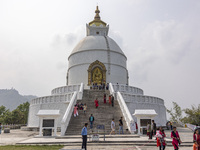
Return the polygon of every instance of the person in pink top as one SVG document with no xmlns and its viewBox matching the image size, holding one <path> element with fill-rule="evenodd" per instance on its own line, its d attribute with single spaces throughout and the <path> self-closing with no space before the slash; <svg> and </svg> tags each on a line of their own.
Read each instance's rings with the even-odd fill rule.
<svg viewBox="0 0 200 150">
<path fill-rule="evenodd" d="M 155 137 L 157 137 L 157 147 L 159 147 L 159 150 L 165 150 L 166 144 L 165 139 L 164 139 L 166 136 L 164 131 L 161 126 L 158 131 L 157 129 L 157 131 Z"/>
<path fill-rule="evenodd" d="M 172 143 L 174 147 L 174 150 L 178 150 L 179 148 L 179 146 L 177 145 L 181 144 L 180 136 L 179 135 L 177 130 L 176 132 L 176 127 L 173 127 L 173 131 L 171 133 Z"/>
<path fill-rule="evenodd" d="M 74 117 L 78 116 L 78 108 L 76 104 L 74 107 Z"/>
</svg>

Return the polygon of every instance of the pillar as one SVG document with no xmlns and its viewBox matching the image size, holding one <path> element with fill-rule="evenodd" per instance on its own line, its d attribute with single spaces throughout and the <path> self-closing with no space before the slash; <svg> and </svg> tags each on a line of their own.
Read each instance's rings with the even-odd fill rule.
<svg viewBox="0 0 200 150">
<path fill-rule="evenodd" d="M 39 128 L 39 136 L 42 136 L 42 130 L 43 118 L 41 116 L 39 119 L 40 123 Z"/>
<path fill-rule="evenodd" d="M 54 136 L 57 136 L 57 118 L 55 118 L 54 121 Z"/>
<path fill-rule="evenodd" d="M 140 122 L 140 117 L 137 117 L 138 130 L 138 135 L 140 135 L 140 125 L 141 127 Z"/>
</svg>

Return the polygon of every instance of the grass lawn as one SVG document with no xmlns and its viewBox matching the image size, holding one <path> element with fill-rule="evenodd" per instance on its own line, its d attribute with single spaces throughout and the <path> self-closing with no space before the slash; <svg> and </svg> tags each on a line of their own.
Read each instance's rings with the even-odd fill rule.
<svg viewBox="0 0 200 150">
<path fill-rule="evenodd" d="M 58 150 L 64 147 L 63 145 L 8 145 L 4 146 L 0 146 L 0 150 Z"/>
</svg>

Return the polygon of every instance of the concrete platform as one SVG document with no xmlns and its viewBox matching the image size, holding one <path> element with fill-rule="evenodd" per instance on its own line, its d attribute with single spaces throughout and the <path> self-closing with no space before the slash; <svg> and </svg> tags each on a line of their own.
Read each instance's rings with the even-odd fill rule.
<svg viewBox="0 0 200 150">
<path fill-rule="evenodd" d="M 35 131 L 22 131 L 18 129 L 15 130 L 9 130 L 12 132 L 8 133 L 4 133 L 0 134 L 0 145 L 39 145 L 56 145 L 60 144 L 64 145 L 63 149 L 62 150 L 76 149 L 80 149 L 81 148 L 82 140 L 80 135 L 69 136 L 69 135 L 65 137 L 55 137 L 57 138 L 49 137 L 35 138 L 35 136 L 39 133 Z M 158 149 L 156 146 L 156 141 L 155 139 L 151 140 L 150 141 L 146 135 L 141 136 L 135 135 L 106 135 L 106 138 L 104 142 L 103 137 L 104 136 L 100 136 L 100 140 L 97 142 L 90 141 L 88 138 L 88 150 L 100 149 L 101 150 L 114 149 L 129 150 L 127 149 L 138 150 L 153 150 Z M 193 133 L 190 129 L 184 128 L 178 128 L 178 129 L 181 139 L 183 142 L 180 147 L 181 150 L 188 150 L 192 149 Z M 166 150 L 173 150 L 173 148 L 171 142 L 172 141 L 170 136 L 171 132 L 171 131 L 167 130 L 165 132 L 167 136 L 166 139 L 167 143 L 167 147 Z"/>
</svg>

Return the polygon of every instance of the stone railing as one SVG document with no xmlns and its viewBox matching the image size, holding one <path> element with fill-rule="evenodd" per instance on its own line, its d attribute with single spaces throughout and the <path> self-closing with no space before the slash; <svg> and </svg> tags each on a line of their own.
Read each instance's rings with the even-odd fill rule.
<svg viewBox="0 0 200 150">
<path fill-rule="evenodd" d="M 39 104 L 51 103 L 66 102 L 70 102 L 70 100 L 73 95 L 72 91 L 71 93 L 64 94 L 60 95 L 55 95 L 47 96 L 36 98 L 31 100 L 30 104 L 32 105 Z"/>
<path fill-rule="evenodd" d="M 78 98 L 79 100 L 82 99 L 84 87 L 84 84 L 82 83 L 80 84 L 80 88 L 77 93 L 77 91 L 74 92 L 74 93 L 67 108 L 65 113 L 62 119 L 61 124 L 61 136 L 64 136 L 66 131 L 69 124 L 70 118 L 71 120 L 71 116 L 72 114 L 74 109 L 74 105 L 76 104 Z"/>
<path fill-rule="evenodd" d="M 74 108 L 75 103 L 76 105 L 77 97 L 77 92 L 75 91 L 72 97 L 65 113 L 62 119 L 61 124 L 61 136 L 64 136 L 66 131 L 69 124 L 69 122 L 71 118 L 72 113 Z"/>
<path fill-rule="evenodd" d="M 116 94 L 114 89 L 112 83 L 109 83 L 109 88 L 110 94 L 112 94 L 118 102 L 124 118 L 126 122 L 128 128 L 131 133 L 133 134 L 134 132 L 132 129 L 132 124 L 134 124 L 134 121 L 132 116 L 122 96 L 120 92 L 118 91 Z"/>
<path fill-rule="evenodd" d="M 80 88 L 81 84 L 77 84 L 79 85 L 72 85 L 64 86 L 56 88 L 51 91 L 51 95 L 58 95 L 67 93 L 77 91 L 78 92 Z"/>
<path fill-rule="evenodd" d="M 109 88 L 110 94 L 114 96 L 115 98 L 115 91 L 113 87 L 112 83 L 109 83 Z"/>
<path fill-rule="evenodd" d="M 196 126 L 196 125 L 191 124 L 187 123 L 186 124 L 187 128 L 191 129 L 193 132 L 194 130 Z M 196 127 L 200 128 L 200 126 L 198 126 Z"/>
<path fill-rule="evenodd" d="M 85 84 L 81 83 L 80 88 L 78 92 L 78 97 L 76 98 L 80 100 L 81 99 L 82 99 L 84 87 L 84 85 Z"/>
<path fill-rule="evenodd" d="M 146 103 L 157 104 L 164 105 L 164 100 L 160 99 L 161 98 L 151 96 L 139 95 L 129 94 L 125 93 L 121 93 L 122 96 L 126 102 L 142 103 Z"/>
<path fill-rule="evenodd" d="M 114 91 L 116 91 L 117 93 L 117 91 L 121 92 L 134 94 L 137 95 L 143 95 L 143 90 L 139 88 L 135 87 L 122 84 L 113 84 L 112 82 L 112 84 Z"/>
<path fill-rule="evenodd" d="M 127 126 L 129 130 L 132 134 L 134 133 L 132 129 L 131 124 L 135 123 L 134 122 L 133 118 L 124 100 L 120 92 L 118 90 L 117 95 L 117 100 L 119 104 L 121 110 L 124 118 L 126 122 Z"/>
</svg>

